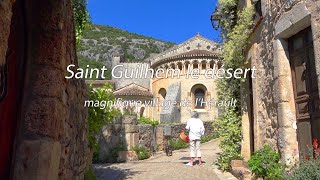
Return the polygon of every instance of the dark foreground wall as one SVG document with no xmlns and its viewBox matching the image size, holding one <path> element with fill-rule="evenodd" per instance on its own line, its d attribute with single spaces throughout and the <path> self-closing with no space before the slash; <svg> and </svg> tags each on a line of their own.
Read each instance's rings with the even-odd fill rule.
<svg viewBox="0 0 320 180">
<path fill-rule="evenodd" d="M 19 70 L 9 72 L 8 79 L 13 85 L 20 84 L 22 89 L 18 88 L 21 95 L 17 102 L 17 107 L 12 113 L 10 109 L 0 112 L 1 117 L 7 117 L 2 122 L 6 120 L 16 122 L 14 138 L 10 160 L 9 173 L 13 179 L 83 179 L 90 155 L 87 138 L 87 110 L 82 106 L 87 95 L 84 81 L 78 80 L 65 80 L 67 64 L 77 64 L 73 15 L 71 0 L 29 0 L 25 1 L 19 0 L 5 0 L 0 2 L 0 65 L 3 66 L 9 58 L 19 66 Z M 13 76 L 20 76 L 20 81 L 11 81 Z M 18 117 L 7 116 L 14 113 Z"/>
</svg>

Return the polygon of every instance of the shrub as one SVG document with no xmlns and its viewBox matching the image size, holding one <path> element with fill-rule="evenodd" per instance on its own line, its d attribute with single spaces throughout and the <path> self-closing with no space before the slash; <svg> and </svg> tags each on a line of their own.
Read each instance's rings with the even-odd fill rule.
<svg viewBox="0 0 320 180">
<path fill-rule="evenodd" d="M 284 179 L 293 180 L 316 180 L 320 179 L 320 160 L 310 159 L 312 160 L 307 161 L 303 161 L 300 165 L 300 166 L 296 168 L 293 172 L 288 174 L 288 176 Z"/>
<path fill-rule="evenodd" d="M 254 9 L 250 7 L 237 12 L 237 0 L 219 0 L 219 10 L 223 17 L 221 24 L 224 44 L 223 53 L 224 65 L 224 69 L 233 68 L 242 68 L 244 60 L 243 50 L 247 47 L 249 36 L 252 28 Z M 220 147 L 222 151 L 218 158 L 218 164 L 223 171 L 229 170 L 231 160 L 240 159 L 241 143 L 241 110 L 240 103 L 237 103 L 235 107 L 221 107 L 221 117 L 214 123 L 214 127 L 218 127 L 217 132 L 221 138 Z M 235 99 L 240 102 L 240 79 L 232 78 L 223 78 L 218 81 L 217 89 L 218 91 L 218 101 L 228 101 L 231 99 Z"/>
<path fill-rule="evenodd" d="M 179 138 L 177 139 L 170 139 L 168 142 L 169 145 L 175 150 L 184 149 L 182 148 L 186 148 L 190 145 L 187 143 L 186 143 Z"/>
<path fill-rule="evenodd" d="M 255 152 L 251 158 L 248 162 L 249 167 L 251 171 L 255 174 L 255 177 L 260 177 L 264 179 L 282 179 L 284 174 L 284 165 L 282 165 L 279 161 L 281 156 L 268 145 L 264 145 L 263 148 Z"/>
<path fill-rule="evenodd" d="M 215 123 L 214 121 L 214 126 L 221 140 L 219 145 L 222 151 L 218 158 L 218 163 L 220 168 L 225 171 L 229 169 L 231 160 L 239 159 L 241 158 L 240 154 L 241 146 L 241 119 L 238 112 L 234 109 L 229 109 L 224 112 L 223 116 L 216 121 Z"/>
<path fill-rule="evenodd" d="M 89 146 L 90 148 L 93 152 L 93 159 L 94 161 L 98 161 L 99 144 L 98 144 L 96 136 L 101 132 L 102 127 L 106 125 L 112 121 L 113 117 L 120 113 L 115 109 L 109 106 L 107 106 L 104 108 L 100 108 L 100 106 L 90 106 L 88 109 L 88 136 Z M 93 89 L 92 85 L 89 86 L 90 90 L 89 97 L 90 100 L 95 102 L 98 101 L 98 102 L 105 101 L 113 101 L 114 97 L 112 91 L 110 91 L 111 87 L 111 85 L 107 84 L 100 88 Z"/>
<path fill-rule="evenodd" d="M 314 139 L 313 142 L 312 147 L 308 146 L 309 148 L 309 152 L 304 158 L 301 162 L 299 166 L 296 168 L 290 173 L 288 175 L 286 178 L 286 179 L 293 180 L 316 180 L 320 179 L 320 147 L 317 139 Z"/>
<path fill-rule="evenodd" d="M 150 118 L 141 116 L 142 117 L 138 118 L 138 123 L 141 124 L 149 124 L 153 126 L 153 127 L 159 124 L 159 122 L 157 120 L 151 119 Z"/>
<path fill-rule="evenodd" d="M 133 148 L 133 149 L 136 153 L 138 157 L 139 161 L 140 160 L 148 159 L 151 155 L 150 151 L 148 150 L 144 147 L 137 147 L 139 146 Z"/>
</svg>

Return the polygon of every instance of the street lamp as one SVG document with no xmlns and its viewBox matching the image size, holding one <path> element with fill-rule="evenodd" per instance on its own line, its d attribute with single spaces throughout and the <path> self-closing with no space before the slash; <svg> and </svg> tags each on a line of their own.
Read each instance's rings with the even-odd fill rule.
<svg viewBox="0 0 320 180">
<path fill-rule="evenodd" d="M 213 27 L 215 30 L 218 30 L 219 26 L 220 28 L 220 24 L 222 17 L 223 16 L 219 13 L 217 7 L 214 12 L 212 14 L 210 19 Z"/>
</svg>

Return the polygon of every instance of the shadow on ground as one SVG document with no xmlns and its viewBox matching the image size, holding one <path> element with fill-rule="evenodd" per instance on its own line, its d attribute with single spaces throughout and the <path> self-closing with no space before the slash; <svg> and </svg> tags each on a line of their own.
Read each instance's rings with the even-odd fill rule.
<svg viewBox="0 0 320 180">
<path fill-rule="evenodd" d="M 144 172 L 138 171 L 133 171 L 129 169 L 121 169 L 114 167 L 109 166 L 112 164 L 107 165 L 105 164 L 96 164 L 92 166 L 94 166 L 94 170 L 97 177 L 101 180 L 122 180 L 135 175 L 143 173 Z"/>
</svg>

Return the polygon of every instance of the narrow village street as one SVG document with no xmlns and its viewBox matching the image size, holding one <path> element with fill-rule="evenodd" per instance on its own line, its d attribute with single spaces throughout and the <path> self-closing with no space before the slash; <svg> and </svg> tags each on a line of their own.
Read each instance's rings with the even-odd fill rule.
<svg viewBox="0 0 320 180">
<path fill-rule="evenodd" d="M 197 165 L 190 167 L 185 165 L 189 159 L 189 149 L 184 149 L 178 150 L 173 152 L 173 156 L 168 157 L 165 153 L 161 153 L 154 156 L 146 160 L 125 163 L 113 164 L 98 164 L 94 165 L 95 172 L 99 180 L 120 180 L 124 179 L 141 180 L 182 180 L 214 180 L 218 179 L 229 180 L 237 179 L 229 173 L 224 173 L 220 171 L 214 163 L 217 159 L 220 150 L 218 145 L 219 141 L 217 140 L 213 140 L 209 142 L 202 144 L 203 165 L 199 166 Z"/>
</svg>

